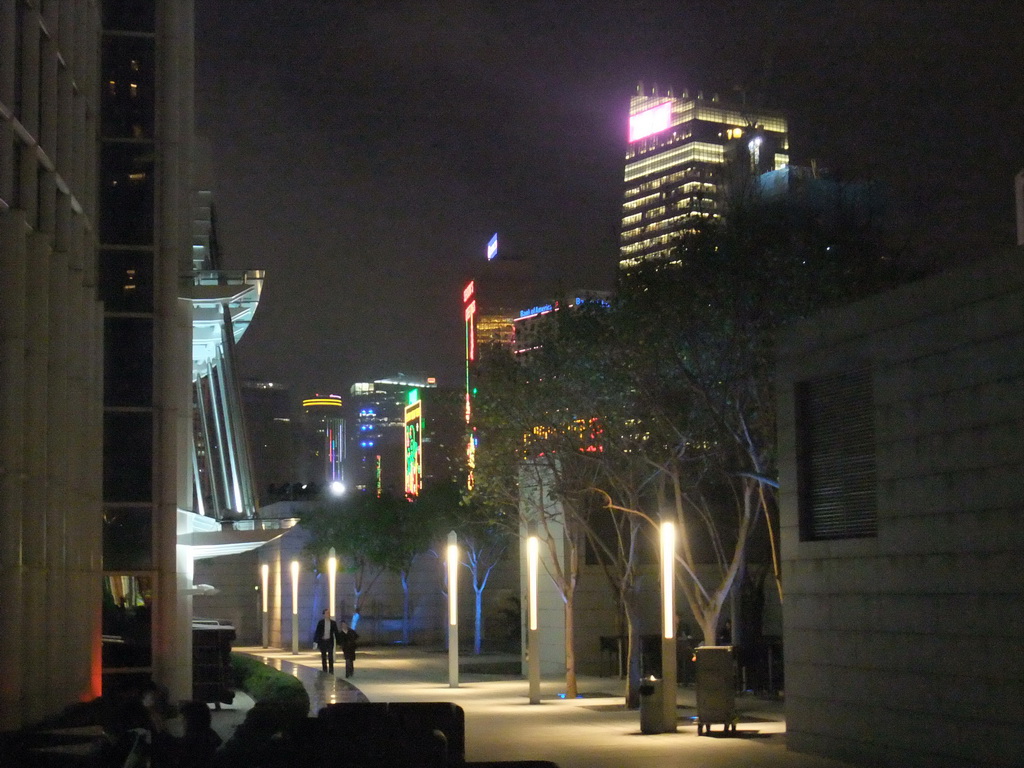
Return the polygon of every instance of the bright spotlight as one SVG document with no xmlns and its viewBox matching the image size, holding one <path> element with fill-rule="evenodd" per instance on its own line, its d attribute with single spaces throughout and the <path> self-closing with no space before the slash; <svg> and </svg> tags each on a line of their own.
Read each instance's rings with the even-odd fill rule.
<svg viewBox="0 0 1024 768">
<path fill-rule="evenodd" d="M 338 481 L 332 481 L 329 486 L 331 494 L 335 496 L 340 496 L 344 494 L 346 490 L 345 486 L 342 482 Z"/>
</svg>

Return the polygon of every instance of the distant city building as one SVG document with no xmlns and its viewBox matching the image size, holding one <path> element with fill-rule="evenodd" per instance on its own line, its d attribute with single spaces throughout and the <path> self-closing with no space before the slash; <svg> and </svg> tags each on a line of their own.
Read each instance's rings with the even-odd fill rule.
<svg viewBox="0 0 1024 768">
<path fill-rule="evenodd" d="M 509 254 L 507 248 L 499 252 L 497 234 L 487 243 L 486 262 L 482 264 L 476 276 L 465 284 L 462 295 L 465 337 L 465 351 L 466 369 L 463 411 L 465 464 L 467 468 L 467 484 L 472 488 L 476 441 L 472 424 L 473 370 L 482 348 L 493 345 L 512 348 L 515 338 L 515 322 L 523 308 L 550 301 L 555 292 L 555 287 L 541 277 L 534 266 Z"/>
<path fill-rule="evenodd" d="M 862 226 L 878 219 L 886 211 L 886 199 L 881 185 L 875 182 L 845 180 L 834 177 L 826 170 L 816 167 L 789 166 L 776 170 L 762 173 L 754 180 L 752 191 L 758 202 L 769 205 L 777 204 L 784 205 L 791 214 L 813 217 L 826 226 L 845 224 Z"/>
<path fill-rule="evenodd" d="M 298 404 L 289 385 L 279 382 L 249 380 L 242 383 L 241 389 L 243 410 L 250 440 L 254 479 L 254 484 L 258 491 L 259 506 L 264 506 L 279 499 L 281 495 L 278 489 L 285 485 L 304 479 L 299 467 L 299 431 Z"/>
<path fill-rule="evenodd" d="M 630 103 L 628 147 L 624 175 L 625 186 L 620 239 L 620 268 L 627 270 L 650 261 L 670 260 L 681 235 L 693 229 L 699 221 L 721 217 L 727 205 L 728 195 L 750 179 L 766 171 L 782 168 L 789 164 L 787 120 L 779 113 L 723 103 L 716 96 L 706 99 L 700 92 L 693 98 L 685 91 L 677 98 L 670 89 L 663 94 L 656 88 L 649 91 L 640 84 Z"/>
<path fill-rule="evenodd" d="M 526 262 L 500 259 L 482 265 L 479 274 L 465 285 L 463 291 L 463 303 L 467 334 L 467 356 L 482 347 L 492 344 L 511 346 L 514 338 L 514 322 L 523 308 L 551 299 L 554 288 L 541 279 L 535 268 Z"/>
<path fill-rule="evenodd" d="M 421 487 L 429 487 L 435 483 L 464 481 L 466 473 L 466 457 L 465 446 L 466 424 L 463 414 L 462 390 L 448 387 L 438 387 L 419 391 L 423 415 L 422 440 L 423 461 L 420 469 Z"/>
<path fill-rule="evenodd" d="M 610 291 L 582 290 L 577 290 L 570 293 L 568 299 L 564 302 L 553 302 L 522 309 L 514 320 L 514 335 L 513 344 L 514 352 L 518 355 L 528 352 L 539 344 L 538 331 L 553 317 L 555 313 L 566 307 L 572 308 L 591 302 L 607 305 L 612 295 Z"/>
<path fill-rule="evenodd" d="M 302 401 L 301 438 L 302 446 L 300 460 L 301 481 L 322 487 L 344 488 L 345 483 L 344 461 L 346 452 L 345 430 L 346 422 L 341 397 L 336 394 L 322 395 L 318 394 Z M 340 483 L 340 487 L 333 484 Z"/>
<path fill-rule="evenodd" d="M 346 411 L 350 425 L 348 443 L 348 476 L 351 489 L 376 493 L 387 492 L 401 495 L 405 488 L 405 409 L 408 404 L 408 394 L 411 390 L 435 387 L 437 382 L 433 377 L 397 375 L 391 377 L 352 384 Z"/>
</svg>

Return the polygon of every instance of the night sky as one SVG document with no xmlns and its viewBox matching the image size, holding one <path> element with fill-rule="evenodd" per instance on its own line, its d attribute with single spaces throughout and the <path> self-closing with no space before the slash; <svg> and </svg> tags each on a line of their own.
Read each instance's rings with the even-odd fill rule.
<svg viewBox="0 0 1024 768">
<path fill-rule="evenodd" d="M 714 94 L 783 111 L 789 117 L 791 162 L 821 166 L 886 183 L 909 238 L 962 260 L 1014 242 L 1013 175 L 1024 166 L 1024 1 L 780 2 L 632 0 L 577 2 L 510 0 L 196 0 L 196 102 L 198 128 L 212 144 L 219 234 L 225 268 L 264 268 L 268 276 L 256 319 L 239 346 L 242 376 L 289 382 L 301 393 L 346 391 L 350 383 L 401 372 L 437 375 L 442 384 L 458 384 L 462 367 L 461 286 L 484 265 L 485 242 L 497 230 L 503 251 L 526 259 L 567 287 L 609 288 L 614 280 L 628 101 L 638 82 Z"/>
</svg>

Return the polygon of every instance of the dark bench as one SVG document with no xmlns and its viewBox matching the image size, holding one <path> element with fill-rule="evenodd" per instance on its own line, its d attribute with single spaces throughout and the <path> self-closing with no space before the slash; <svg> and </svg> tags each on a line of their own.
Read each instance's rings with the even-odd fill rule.
<svg viewBox="0 0 1024 768">
<path fill-rule="evenodd" d="M 402 765 L 415 758 L 417 765 L 447 767 L 465 765 L 465 717 L 462 708 L 450 702 L 417 702 L 357 703 L 352 702 L 328 705 L 319 711 L 317 719 L 321 725 L 324 738 L 331 743 L 347 746 L 353 756 L 376 756 L 381 765 Z"/>
<path fill-rule="evenodd" d="M 275 712 L 273 707 L 263 707 L 261 717 L 253 717 L 262 706 L 257 704 L 220 756 L 219 768 L 249 768 L 253 765 L 270 768 L 557 768 L 556 764 L 540 761 L 465 762 L 465 716 L 462 708 L 451 702 L 347 702 L 324 706 L 315 718 L 289 712 Z"/>
</svg>

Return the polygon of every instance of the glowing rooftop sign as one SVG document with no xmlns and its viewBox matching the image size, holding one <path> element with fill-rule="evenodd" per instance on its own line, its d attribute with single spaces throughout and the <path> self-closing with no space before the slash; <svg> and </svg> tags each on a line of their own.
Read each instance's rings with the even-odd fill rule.
<svg viewBox="0 0 1024 768">
<path fill-rule="evenodd" d="M 522 319 L 550 312 L 555 308 L 553 304 L 548 304 L 544 305 L 540 305 L 520 311 L 519 317 Z"/>
<path fill-rule="evenodd" d="M 629 142 L 633 142 L 667 129 L 671 126 L 671 113 L 672 101 L 667 101 L 661 104 L 631 116 L 629 120 Z"/>
<path fill-rule="evenodd" d="M 498 235 L 496 232 L 487 243 L 487 261 L 493 260 L 496 256 L 498 251 Z"/>
<path fill-rule="evenodd" d="M 342 407 L 341 397 L 333 396 L 304 399 L 302 402 L 302 407 L 325 406 Z"/>
<path fill-rule="evenodd" d="M 527 319 L 538 315 L 545 314 L 560 308 L 558 303 L 534 306 L 528 309 L 520 310 L 518 319 Z M 585 303 L 595 303 L 601 306 L 606 307 L 610 306 L 609 302 L 602 299 L 588 298 L 577 296 L 573 302 L 575 306 L 579 306 Z"/>
</svg>

